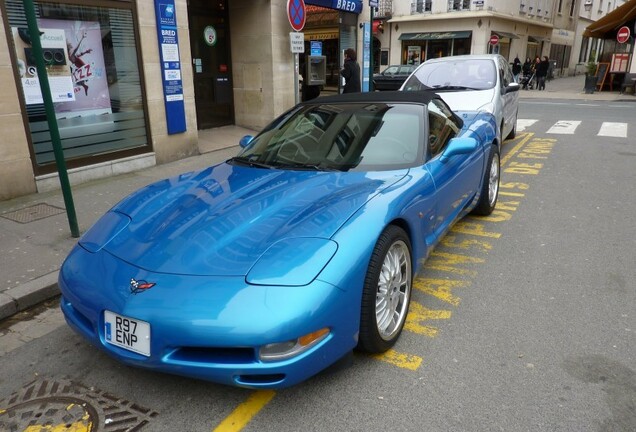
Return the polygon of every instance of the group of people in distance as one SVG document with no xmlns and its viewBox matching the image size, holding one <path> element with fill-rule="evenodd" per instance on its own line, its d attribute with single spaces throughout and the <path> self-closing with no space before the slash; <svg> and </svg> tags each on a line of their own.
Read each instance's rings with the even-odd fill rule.
<svg viewBox="0 0 636 432">
<path fill-rule="evenodd" d="M 533 62 L 528 56 L 522 66 L 522 64 L 517 56 L 513 62 L 512 70 L 515 82 L 521 82 L 520 79 L 521 73 L 525 77 L 527 81 L 523 83 L 523 88 L 527 90 L 530 77 L 534 76 L 536 79 L 537 90 L 545 90 L 545 83 L 549 70 L 550 65 L 548 57 L 544 56 L 542 60 L 538 55 Z"/>
</svg>

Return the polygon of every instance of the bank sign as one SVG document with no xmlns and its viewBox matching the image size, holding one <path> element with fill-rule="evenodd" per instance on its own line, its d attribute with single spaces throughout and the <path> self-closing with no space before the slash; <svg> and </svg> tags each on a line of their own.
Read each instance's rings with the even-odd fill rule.
<svg viewBox="0 0 636 432">
<path fill-rule="evenodd" d="M 331 9 L 360 14 L 363 9 L 363 5 L 362 0 L 305 0 L 305 4 L 319 6 Z"/>
<path fill-rule="evenodd" d="M 168 134 L 174 134 L 186 131 L 186 125 L 184 101 L 183 88 L 180 64 L 179 48 L 177 30 L 177 23 L 174 0 L 155 0 L 155 6 L 162 77 Z"/>
</svg>

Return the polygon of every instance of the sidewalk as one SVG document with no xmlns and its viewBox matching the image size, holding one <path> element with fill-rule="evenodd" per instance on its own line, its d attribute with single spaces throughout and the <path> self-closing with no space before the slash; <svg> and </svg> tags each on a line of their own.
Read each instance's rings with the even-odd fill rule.
<svg viewBox="0 0 636 432">
<path fill-rule="evenodd" d="M 72 239 L 61 190 L 45 192 L 0 202 L 0 286 L 0 320 L 57 295 L 57 274 L 62 262 L 78 239 Z M 206 167 L 220 162 L 236 154 L 240 137 L 256 132 L 235 126 L 199 131 L 199 147 L 200 155 L 134 172 L 73 186 L 72 190 L 80 230 L 83 234 L 97 219 L 121 199 L 133 191 L 154 181 L 181 173 Z M 520 99 L 572 99 L 594 101 L 636 101 L 636 95 L 620 95 L 618 91 L 584 94 L 584 75 L 558 79 L 547 82 L 545 91 L 531 90 L 520 90 Z"/>
</svg>

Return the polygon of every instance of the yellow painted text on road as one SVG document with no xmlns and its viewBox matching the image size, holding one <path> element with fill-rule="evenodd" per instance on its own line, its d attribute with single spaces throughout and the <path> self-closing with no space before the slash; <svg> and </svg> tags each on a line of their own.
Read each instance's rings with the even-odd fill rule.
<svg viewBox="0 0 636 432">
<path fill-rule="evenodd" d="M 491 232 L 485 231 L 484 225 L 479 223 L 471 222 L 465 220 L 460 221 L 451 228 L 451 232 L 464 234 L 483 237 L 492 238 L 500 238 L 502 233 Z"/>
<path fill-rule="evenodd" d="M 411 301 L 409 309 L 409 313 L 407 316 L 404 329 L 418 334 L 431 337 L 435 337 L 438 332 L 438 328 L 423 324 L 428 321 L 432 320 L 449 319 L 451 316 L 451 311 L 443 310 L 431 310 L 414 301 Z"/>
<path fill-rule="evenodd" d="M 378 360 L 397 366 L 401 368 L 407 369 L 415 371 L 420 367 L 423 361 L 421 357 L 413 355 L 401 353 L 391 349 L 381 354 L 373 355 L 372 357 Z"/>
<path fill-rule="evenodd" d="M 460 302 L 460 298 L 452 294 L 452 290 L 459 288 L 465 288 L 469 286 L 471 282 L 459 280 L 438 279 L 428 278 L 418 278 L 413 281 L 413 288 L 417 289 L 425 293 L 454 306 L 458 306 Z"/>
<path fill-rule="evenodd" d="M 482 240 L 472 239 L 464 239 L 458 240 L 455 235 L 447 234 L 440 242 L 440 244 L 448 248 L 455 248 L 465 250 L 469 250 L 476 249 L 481 252 L 487 252 L 492 250 L 492 244 Z"/>
</svg>

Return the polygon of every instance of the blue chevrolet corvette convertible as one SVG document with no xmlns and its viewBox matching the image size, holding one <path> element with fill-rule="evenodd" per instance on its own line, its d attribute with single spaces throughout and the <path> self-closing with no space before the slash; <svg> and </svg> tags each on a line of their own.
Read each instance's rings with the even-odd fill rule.
<svg viewBox="0 0 636 432">
<path fill-rule="evenodd" d="M 452 112 L 437 94 L 425 92 L 378 92 L 325 97 L 302 103 L 277 118 L 256 137 L 244 137 L 239 154 L 221 164 L 154 183 L 123 199 L 86 232 L 66 259 L 60 271 L 61 308 L 70 326 L 97 346 L 125 364 L 243 387 L 278 388 L 293 385 L 313 376 L 355 349 L 373 353 L 385 352 L 396 343 L 408 314 L 412 282 L 422 262 L 453 224 L 471 211 L 483 215 L 491 213 L 497 201 L 500 168 L 496 121 L 490 113 Z"/>
</svg>

